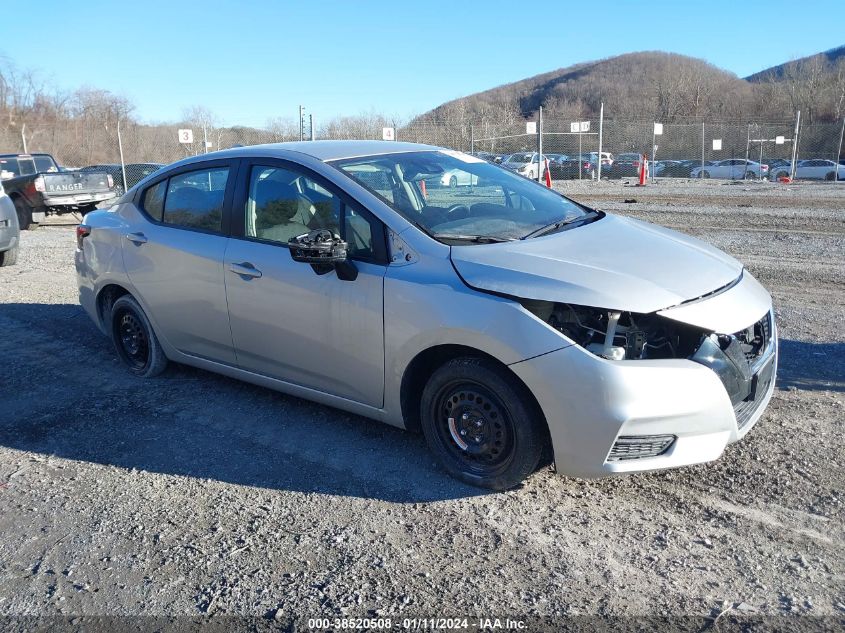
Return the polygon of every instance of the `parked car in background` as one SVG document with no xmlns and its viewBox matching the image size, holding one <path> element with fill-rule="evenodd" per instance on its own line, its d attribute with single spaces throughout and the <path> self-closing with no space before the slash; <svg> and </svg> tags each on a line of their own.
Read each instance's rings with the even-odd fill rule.
<svg viewBox="0 0 845 633">
<path fill-rule="evenodd" d="M 20 230 L 34 229 L 49 214 L 63 214 L 72 212 L 87 213 L 99 203 L 115 197 L 114 182 L 111 176 L 102 171 L 62 171 L 50 154 L 2 154 L 0 158 L 0 169 L 5 175 L 12 174 L 3 180 L 5 190 L 15 205 Z"/>
<path fill-rule="evenodd" d="M 768 165 L 745 159 L 728 159 L 715 162 L 702 168 L 700 166 L 692 169 L 690 175 L 694 178 L 713 178 L 738 180 L 743 179 L 751 180 L 767 177 L 769 169 Z"/>
<path fill-rule="evenodd" d="M 517 173 L 530 179 L 537 179 L 539 170 L 540 176 L 544 176 L 546 168 L 545 163 L 547 155 L 540 156 L 538 165 L 538 153 L 531 153 L 523 152 L 509 155 L 507 159 L 502 162 L 501 166 Z"/>
<path fill-rule="evenodd" d="M 601 152 L 601 166 L 602 172 L 609 168 L 614 164 L 615 158 L 613 154 L 609 152 Z M 588 152 L 589 157 L 593 163 L 597 164 L 598 156 L 598 152 Z"/>
<path fill-rule="evenodd" d="M 172 361 L 206 369 L 405 428 L 420 430 L 445 471 L 472 485 L 499 490 L 515 486 L 551 455 L 558 473 L 587 478 L 711 462 L 754 427 L 771 398 L 776 379 L 777 335 L 771 296 L 737 260 L 698 239 L 640 221 L 591 209 L 539 184 L 460 152 L 396 141 L 321 141 L 247 147 L 188 158 L 153 174 L 111 208 L 90 213 L 77 230 L 75 261 L 81 306 L 111 341 L 121 362 L 137 377 L 155 377 Z M 490 183 L 445 206 L 424 195 L 419 182 L 458 169 Z"/>
<path fill-rule="evenodd" d="M 636 177 L 639 176 L 644 159 L 643 155 L 638 153 L 621 153 L 616 155 L 612 165 L 607 168 L 602 167 L 602 174 L 610 178 Z"/>
<path fill-rule="evenodd" d="M 573 156 L 562 160 L 556 161 L 550 164 L 550 176 L 554 179 L 593 179 L 596 175 L 596 167 L 593 157 L 589 154 L 585 154 L 580 156 Z"/>
<path fill-rule="evenodd" d="M 463 170 L 446 170 L 438 179 L 438 183 L 440 186 L 454 188 L 461 186 L 478 186 L 478 177 L 475 175 Z"/>
<path fill-rule="evenodd" d="M 12 201 L 6 193 L 0 181 L 0 267 L 10 266 L 16 263 L 19 248 L 20 234 L 16 210 Z"/>
<path fill-rule="evenodd" d="M 831 160 L 819 159 L 808 159 L 800 161 L 796 164 L 795 175 L 795 179 L 802 179 L 825 180 L 831 181 L 836 180 L 845 180 L 845 165 L 838 164 Z M 784 169 L 779 167 L 775 173 L 780 174 Z"/>
<path fill-rule="evenodd" d="M 119 196 L 149 175 L 161 168 L 165 164 L 157 163 L 131 163 L 125 165 L 127 183 L 123 183 L 123 167 L 119 164 L 104 164 L 92 165 L 81 168 L 79 171 L 86 172 L 103 172 L 109 174 L 112 178 L 114 185 L 116 195 Z"/>
</svg>

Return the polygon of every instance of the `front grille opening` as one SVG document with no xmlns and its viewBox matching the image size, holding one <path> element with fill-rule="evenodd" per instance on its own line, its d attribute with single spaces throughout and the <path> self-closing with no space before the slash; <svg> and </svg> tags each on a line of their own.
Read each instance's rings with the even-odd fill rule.
<svg viewBox="0 0 845 633">
<path fill-rule="evenodd" d="M 622 436 L 618 437 L 609 454 L 607 461 L 612 462 L 656 457 L 666 452 L 677 439 L 675 435 L 646 435 L 642 436 Z"/>
</svg>

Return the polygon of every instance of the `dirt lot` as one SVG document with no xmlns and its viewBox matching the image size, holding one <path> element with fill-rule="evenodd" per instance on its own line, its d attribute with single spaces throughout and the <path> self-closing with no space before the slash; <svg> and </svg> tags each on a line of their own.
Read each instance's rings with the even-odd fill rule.
<svg viewBox="0 0 845 633">
<path fill-rule="evenodd" d="M 518 490 L 491 495 L 455 482 L 438 470 L 420 438 L 358 417 L 180 365 L 153 381 L 136 380 L 122 370 L 109 344 L 76 303 L 72 226 L 43 227 L 24 236 L 18 265 L 0 272 L 0 615 L 174 615 L 229 614 L 275 618 L 381 614 L 424 616 L 692 615 L 702 623 L 719 613 L 845 617 L 845 240 L 845 185 L 668 183 L 639 188 L 617 183 L 561 185 L 576 198 L 608 210 L 667 225 L 705 239 L 740 259 L 775 296 L 781 339 L 781 368 L 773 403 L 754 430 L 713 465 L 587 483 L 540 471 Z"/>
</svg>

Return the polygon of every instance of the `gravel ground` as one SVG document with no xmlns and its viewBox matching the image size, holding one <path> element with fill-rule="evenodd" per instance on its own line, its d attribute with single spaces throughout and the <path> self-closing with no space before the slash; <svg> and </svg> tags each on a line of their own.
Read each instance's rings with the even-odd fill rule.
<svg viewBox="0 0 845 633">
<path fill-rule="evenodd" d="M 715 182 L 664 182 L 642 188 L 616 183 L 557 185 L 578 199 L 611 211 L 667 225 L 705 239 L 742 260 L 774 295 L 781 336 L 781 369 L 772 405 L 752 432 L 714 464 L 587 483 L 542 470 L 516 490 L 492 495 L 457 483 L 436 468 L 421 438 L 365 419 L 198 370 L 176 365 L 158 380 L 138 381 L 122 370 L 109 344 L 76 303 L 72 226 L 48 226 L 24 234 L 18 266 L 0 270 L 0 615 L 241 615 L 287 624 L 295 618 L 350 615 L 436 616 L 687 615 L 696 619 L 747 614 L 829 616 L 839 626 L 845 618 L 844 397 L 845 379 L 845 185 L 722 184 Z"/>
</svg>

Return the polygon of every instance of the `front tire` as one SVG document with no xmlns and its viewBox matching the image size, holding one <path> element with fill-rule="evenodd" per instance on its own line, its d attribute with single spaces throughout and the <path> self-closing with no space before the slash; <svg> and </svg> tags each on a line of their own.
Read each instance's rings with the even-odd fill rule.
<svg viewBox="0 0 845 633">
<path fill-rule="evenodd" d="M 129 295 L 123 295 L 116 300 L 111 309 L 111 337 L 119 357 L 133 375 L 146 378 L 157 376 L 167 368 L 168 360 L 164 353 L 148 319 L 138 302 Z"/>
<path fill-rule="evenodd" d="M 433 373 L 423 391 L 421 402 L 422 429 L 428 445 L 443 467 L 453 477 L 472 485 L 493 490 L 506 490 L 517 485 L 537 468 L 546 445 L 548 436 L 544 421 L 527 391 L 505 368 L 483 358 L 460 357 L 447 362 Z"/>
<path fill-rule="evenodd" d="M 705 179 L 709 179 L 710 177 L 710 172 L 705 170 L 700 172 L 699 177 Z"/>
<path fill-rule="evenodd" d="M 449 181 L 449 185 L 451 189 L 456 189 L 457 187 L 457 179 L 455 175 L 451 176 Z"/>
</svg>

